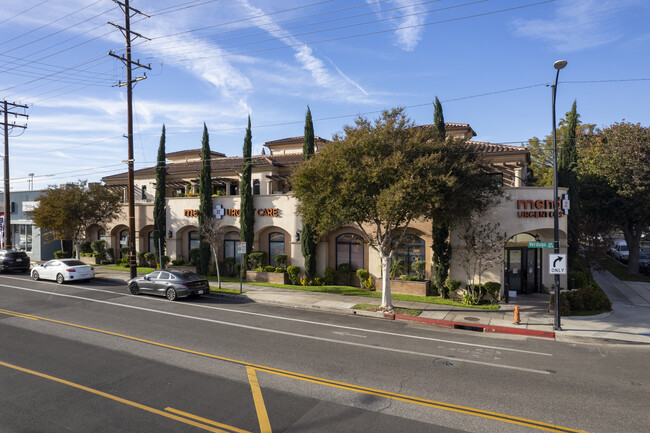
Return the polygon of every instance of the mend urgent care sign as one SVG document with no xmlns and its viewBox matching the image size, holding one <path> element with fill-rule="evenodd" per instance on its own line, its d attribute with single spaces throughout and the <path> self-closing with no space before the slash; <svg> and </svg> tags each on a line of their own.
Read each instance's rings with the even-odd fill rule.
<svg viewBox="0 0 650 433">
<path fill-rule="evenodd" d="M 553 218 L 554 214 L 554 205 L 553 200 L 523 200 L 521 199 L 516 202 L 517 218 Z M 564 213 L 561 208 L 559 211 L 559 217 L 563 217 Z"/>
</svg>

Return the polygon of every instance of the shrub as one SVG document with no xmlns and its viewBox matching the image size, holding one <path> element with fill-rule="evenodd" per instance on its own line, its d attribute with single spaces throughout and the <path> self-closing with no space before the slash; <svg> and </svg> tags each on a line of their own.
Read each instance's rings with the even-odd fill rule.
<svg viewBox="0 0 650 433">
<path fill-rule="evenodd" d="M 240 263 L 235 263 L 233 267 L 234 268 L 234 272 L 235 276 L 242 276 L 242 267 Z"/>
<path fill-rule="evenodd" d="M 94 253 L 102 255 L 106 254 L 106 241 L 104 240 L 98 240 L 91 242 L 91 248 Z"/>
<path fill-rule="evenodd" d="M 154 253 L 150 252 L 146 252 L 144 255 L 144 261 L 145 265 L 156 269 L 157 259 Z"/>
<path fill-rule="evenodd" d="M 263 267 L 263 269 L 265 272 L 275 272 L 275 267 L 273 266 L 267 266 Z"/>
<path fill-rule="evenodd" d="M 235 275 L 234 265 L 235 263 L 235 258 L 233 257 L 228 257 L 226 258 L 225 258 L 223 262 L 222 262 L 225 269 L 225 274 L 229 276 L 231 276 Z"/>
<path fill-rule="evenodd" d="M 200 262 L 200 249 L 198 248 L 191 248 L 189 252 L 189 259 L 190 263 L 194 266 L 199 266 Z"/>
<path fill-rule="evenodd" d="M 362 288 L 370 290 L 374 287 L 374 283 L 372 277 L 367 270 L 363 269 L 356 270 L 356 274 L 359 279 Z"/>
<path fill-rule="evenodd" d="M 280 266 L 276 267 L 275 266 L 274 273 L 285 273 L 286 271 L 286 269 L 282 267 L 278 267 Z"/>
<path fill-rule="evenodd" d="M 484 284 L 484 287 L 490 298 L 490 300 L 491 304 L 498 303 L 500 294 L 501 286 L 501 284 L 496 282 L 488 282 Z"/>
<path fill-rule="evenodd" d="M 142 251 L 137 253 L 137 265 L 143 267 L 147 265 L 147 263 L 145 257 L 146 252 L 145 252 Z"/>
<path fill-rule="evenodd" d="M 106 254 L 106 258 L 109 263 L 114 263 L 115 259 L 115 255 L 114 250 L 112 247 L 108 247 L 105 252 Z"/>
<path fill-rule="evenodd" d="M 560 314 L 564 316 L 570 315 L 582 312 L 590 312 L 607 311 L 611 310 L 611 303 L 609 299 L 599 286 L 594 282 L 590 285 L 583 288 L 571 291 L 565 291 L 560 293 Z M 555 296 L 552 294 L 550 301 L 551 309 L 555 309 Z"/>
<path fill-rule="evenodd" d="M 283 269 L 287 267 L 288 257 L 286 254 L 279 254 L 274 257 L 274 261 L 277 266 L 283 268 Z"/>
<path fill-rule="evenodd" d="M 411 268 L 415 273 L 416 271 L 417 279 L 419 280 L 423 280 L 425 279 L 425 275 L 426 263 L 424 260 L 420 260 L 413 263 L 412 262 Z"/>
<path fill-rule="evenodd" d="M 344 285 L 349 286 L 350 286 L 351 279 L 352 273 L 353 272 L 350 264 L 345 263 L 340 265 L 339 264 L 338 271 L 343 275 L 344 281 Z"/>
<path fill-rule="evenodd" d="M 181 266 L 185 263 L 183 259 L 174 259 L 176 260 L 172 260 L 172 265 L 177 266 Z"/>
<path fill-rule="evenodd" d="M 122 257 L 129 254 L 129 250 L 128 246 L 125 246 L 120 248 L 121 255 Z"/>
<path fill-rule="evenodd" d="M 93 252 L 91 245 L 91 242 L 87 241 L 89 242 L 82 242 L 79 247 L 79 249 L 80 253 L 85 254 L 83 253 L 89 254 Z"/>
<path fill-rule="evenodd" d="M 266 262 L 266 253 L 264 252 L 253 252 L 248 255 L 248 262 L 249 268 L 253 268 L 254 269 L 263 266 L 265 266 Z"/>
<path fill-rule="evenodd" d="M 405 281 L 417 281 L 420 279 L 416 276 L 410 275 L 402 275 L 401 279 Z"/>
<path fill-rule="evenodd" d="M 292 265 L 287 267 L 287 273 L 288 273 L 291 284 L 297 285 L 299 282 L 299 278 L 300 268 L 297 266 Z"/>
<path fill-rule="evenodd" d="M 130 255 L 126 254 L 126 256 L 125 254 L 120 262 L 120 266 L 127 267 L 131 266 L 130 265 Z"/>
<path fill-rule="evenodd" d="M 569 282 L 569 288 L 570 286 L 570 282 L 573 278 L 575 284 L 574 288 L 578 289 L 587 287 L 588 283 L 588 279 L 587 275 L 584 271 L 580 270 L 574 270 L 569 272 L 568 278 Z"/>
<path fill-rule="evenodd" d="M 389 274 L 391 279 L 395 279 L 396 277 L 401 276 L 404 272 L 404 264 L 402 259 L 392 259 L 390 268 L 390 272 Z"/>
<path fill-rule="evenodd" d="M 161 259 L 162 261 L 161 265 L 160 263 L 160 268 L 163 269 L 165 269 L 170 261 L 171 261 L 170 257 L 166 255 L 163 255 Z"/>
<path fill-rule="evenodd" d="M 478 305 L 478 304 L 480 300 L 480 296 L 476 295 L 472 295 L 471 293 L 467 292 L 463 294 L 461 302 L 466 305 Z"/>
<path fill-rule="evenodd" d="M 55 259 L 69 258 L 71 257 L 71 253 L 66 251 L 58 250 L 60 251 L 55 251 L 54 254 Z"/>
<path fill-rule="evenodd" d="M 324 278 L 323 280 L 324 284 L 329 286 L 334 285 L 334 269 L 330 267 L 327 267 L 325 271 Z"/>
<path fill-rule="evenodd" d="M 460 281 L 455 279 L 450 279 L 450 278 L 445 281 L 445 290 L 442 291 L 443 297 L 451 297 L 452 293 L 454 293 L 460 286 Z"/>
</svg>

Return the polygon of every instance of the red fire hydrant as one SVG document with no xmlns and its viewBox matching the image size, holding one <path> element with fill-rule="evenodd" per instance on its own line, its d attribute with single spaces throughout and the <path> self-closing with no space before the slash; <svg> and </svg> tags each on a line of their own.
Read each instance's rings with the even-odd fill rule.
<svg viewBox="0 0 650 433">
<path fill-rule="evenodd" d="M 514 311 L 514 318 L 513 323 L 516 324 L 520 324 L 520 308 L 519 306 L 515 306 L 513 307 Z"/>
</svg>

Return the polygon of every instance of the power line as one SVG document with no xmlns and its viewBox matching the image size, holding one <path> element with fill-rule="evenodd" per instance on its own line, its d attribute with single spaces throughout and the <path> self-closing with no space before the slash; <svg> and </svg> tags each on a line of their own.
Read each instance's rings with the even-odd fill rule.
<svg viewBox="0 0 650 433">
<path fill-rule="evenodd" d="M 49 1 L 50 0 L 43 0 L 43 1 L 29 8 L 17 13 L 12 16 L 9 17 L 2 21 L 0 21 L 0 25 L 5 23 L 39 6 Z"/>
</svg>

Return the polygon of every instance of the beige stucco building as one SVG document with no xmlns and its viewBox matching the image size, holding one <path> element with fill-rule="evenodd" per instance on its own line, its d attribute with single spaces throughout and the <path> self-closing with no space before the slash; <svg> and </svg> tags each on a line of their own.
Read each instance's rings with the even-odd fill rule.
<svg viewBox="0 0 650 433">
<path fill-rule="evenodd" d="M 506 239 L 500 247 L 498 256 L 480 278 L 484 281 L 497 281 L 510 290 L 525 293 L 540 291 L 542 286 L 551 287 L 554 276 L 549 273 L 548 260 L 549 249 L 528 248 L 528 241 L 553 241 L 552 188 L 528 187 L 530 155 L 525 148 L 470 140 L 476 134 L 468 124 L 447 123 L 447 136 L 465 139 L 467 143 L 486 155 L 504 187 L 504 196 L 480 219 L 481 223 L 498 224 Z M 268 154 L 253 156 L 252 183 L 255 213 L 253 250 L 266 252 L 270 262 L 276 254 L 287 254 L 290 264 L 303 267 L 300 240 L 301 218 L 296 212 L 296 200 L 292 194 L 289 179 L 292 169 L 302 162 L 303 136 L 265 142 Z M 189 260 L 189 250 L 198 246 L 198 180 L 200 168 L 200 148 L 167 154 L 166 206 L 167 210 L 167 256 Z M 243 159 L 212 152 L 213 213 L 221 218 L 226 231 L 225 246 L 219 253 L 219 261 L 229 256 L 240 260 L 235 247 L 239 240 L 240 176 Z M 322 237 L 317 250 L 317 271 L 321 276 L 328 267 L 336 269 L 343 263 L 368 270 L 376 279 L 381 279 L 381 264 L 379 255 L 364 242 L 362 233 L 354 227 L 342 227 Z M 134 171 L 135 185 L 136 251 L 153 251 L 153 197 L 155 190 L 155 167 Z M 417 221 L 409 230 L 409 236 L 396 255 L 407 263 L 420 260 L 431 263 L 431 221 Z M 105 228 L 104 236 L 115 250 L 128 244 L 128 227 L 125 204 L 124 217 Z M 127 173 L 102 178 L 107 185 L 126 191 Z M 452 257 L 451 277 L 467 282 L 466 272 L 459 261 Z M 560 217 L 560 238 L 561 252 L 566 253 L 566 217 Z M 451 235 L 452 251 L 460 251 L 463 245 L 458 228 Z M 88 235 L 91 240 L 102 235 L 102 228 L 94 228 Z M 327 140 L 315 136 L 316 150 L 326 144 Z M 562 284 L 566 288 L 566 279 L 563 275 Z"/>
</svg>

